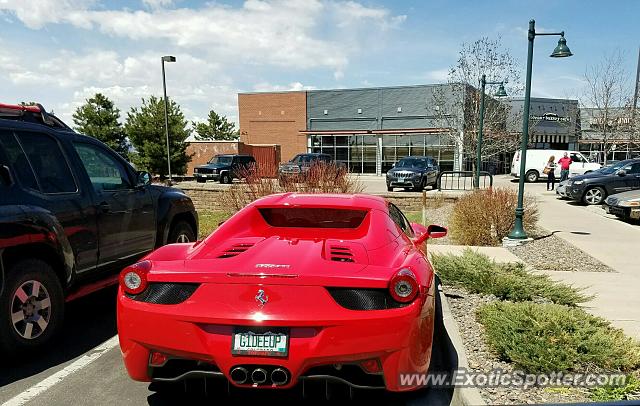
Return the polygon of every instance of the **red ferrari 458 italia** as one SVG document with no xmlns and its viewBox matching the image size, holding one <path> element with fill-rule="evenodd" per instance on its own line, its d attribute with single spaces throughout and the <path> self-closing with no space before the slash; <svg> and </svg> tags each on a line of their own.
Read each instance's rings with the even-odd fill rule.
<svg viewBox="0 0 640 406">
<path fill-rule="evenodd" d="M 445 237 L 447 230 L 439 226 L 424 227 L 409 221 L 396 206 L 379 197 L 365 195 L 279 194 L 257 200 L 237 213 L 201 242 L 164 246 L 121 272 L 118 297 L 117 320 L 121 350 L 128 373 L 133 379 L 141 381 L 176 382 L 193 378 L 221 378 L 238 387 L 283 389 L 311 381 L 339 382 L 354 388 L 378 388 L 393 391 L 415 390 L 420 387 L 401 385 L 399 377 L 401 373 L 426 373 L 430 363 L 433 336 L 436 287 L 433 272 L 423 246 L 427 238 Z"/>
</svg>

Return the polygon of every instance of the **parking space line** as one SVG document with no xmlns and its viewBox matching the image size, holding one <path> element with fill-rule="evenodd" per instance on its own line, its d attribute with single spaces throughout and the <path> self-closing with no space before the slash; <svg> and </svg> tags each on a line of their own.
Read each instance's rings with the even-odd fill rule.
<svg viewBox="0 0 640 406">
<path fill-rule="evenodd" d="M 59 371 L 17 395 L 3 404 L 2 406 L 20 406 L 30 401 L 50 388 L 64 380 L 68 376 L 80 370 L 88 365 L 110 350 L 114 348 L 118 345 L 118 336 L 116 335 L 93 349 L 83 356 Z"/>
</svg>

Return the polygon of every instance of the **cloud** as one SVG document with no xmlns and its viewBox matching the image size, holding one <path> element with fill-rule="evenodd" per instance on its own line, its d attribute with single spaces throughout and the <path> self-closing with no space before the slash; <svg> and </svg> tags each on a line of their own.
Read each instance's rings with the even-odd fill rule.
<svg viewBox="0 0 640 406">
<path fill-rule="evenodd" d="M 107 35 L 135 40 L 168 41 L 177 47 L 202 51 L 225 60 L 234 59 L 257 65 L 270 65 L 306 69 L 320 66 L 342 71 L 348 63 L 349 47 L 341 41 L 323 38 L 317 29 L 325 22 L 352 31 L 359 27 L 366 30 L 387 29 L 402 23 L 406 16 L 393 16 L 387 8 L 369 7 L 353 1 L 341 2 L 330 0 L 246 0 L 240 8 L 214 3 L 207 3 L 199 9 L 180 8 L 166 9 L 172 2 L 168 0 L 143 0 L 149 9 L 102 10 L 95 7 L 94 0 L 41 0 L 37 1 L 0 0 L 0 9 L 11 12 L 28 27 L 36 29 L 51 23 L 64 23 L 85 29 L 97 29 Z"/>
<path fill-rule="evenodd" d="M 293 82 L 286 85 L 277 85 L 271 84 L 267 82 L 262 82 L 253 86 L 253 90 L 257 92 L 283 91 L 295 91 L 310 90 L 314 90 L 317 88 L 314 86 L 304 85 L 299 82 Z"/>
<path fill-rule="evenodd" d="M 158 9 L 167 7 L 173 5 L 174 1 L 172 0 L 142 0 L 142 3 L 146 6 L 152 9 Z"/>
<path fill-rule="evenodd" d="M 375 38 L 378 44 L 385 32 L 402 24 L 407 16 L 397 16 L 384 7 L 364 5 L 355 1 L 321 0 L 247 0 L 240 4 L 231 5 L 213 1 L 191 8 L 176 0 L 141 0 L 125 8 L 110 8 L 112 3 L 100 0 L 0 0 L 0 20 L 12 21 L 14 30 L 19 23 L 32 30 L 45 30 L 50 25 L 65 26 L 62 32 L 78 36 L 77 41 L 62 42 L 56 47 L 21 39 L 17 41 L 0 35 L 0 77 L 4 77 L 3 95 L 8 101 L 37 100 L 71 124 L 71 114 L 85 99 L 100 91 L 113 99 L 125 116 L 130 107 L 139 105 L 142 97 L 161 95 L 160 56 L 170 54 L 177 56 L 177 63 L 166 64 L 168 93 L 182 106 L 188 119 L 206 116 L 211 108 L 237 122 L 237 91 L 253 87 L 257 90 L 302 90 L 315 88 L 296 80 L 300 71 L 326 71 L 337 80 L 343 80 L 351 59 L 363 52 L 362 44 Z M 272 77 L 275 72 L 290 78 L 273 85 L 263 77 Z"/>
<path fill-rule="evenodd" d="M 428 81 L 441 83 L 442 82 L 446 82 L 449 76 L 449 68 L 442 68 L 444 69 L 439 69 L 428 71 L 424 76 Z"/>
<path fill-rule="evenodd" d="M 87 11 L 91 6 L 95 4 L 95 0 L 39 0 L 35 1 L 13 0 L 0 0 L 0 12 L 5 11 L 11 12 L 28 27 L 34 29 L 42 28 L 44 25 L 52 23 L 69 23 L 82 28 L 91 28 L 92 23 Z"/>
<path fill-rule="evenodd" d="M 335 10 L 338 20 L 338 26 L 345 27 L 360 21 L 365 20 L 371 21 L 379 23 L 381 28 L 386 29 L 396 27 L 405 21 L 408 16 L 404 15 L 392 16 L 388 9 L 380 7 L 369 7 L 354 1 L 348 1 L 346 2 L 335 2 L 331 3 L 331 7 Z"/>
</svg>

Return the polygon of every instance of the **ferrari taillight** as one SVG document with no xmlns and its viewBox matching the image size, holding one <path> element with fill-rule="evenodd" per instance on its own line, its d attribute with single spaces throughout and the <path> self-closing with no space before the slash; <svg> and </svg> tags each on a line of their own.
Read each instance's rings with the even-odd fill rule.
<svg viewBox="0 0 640 406">
<path fill-rule="evenodd" d="M 147 288 L 147 275 L 151 268 L 151 262 L 147 260 L 143 260 L 132 265 L 126 268 L 120 273 L 119 280 L 120 285 L 126 293 L 134 295 L 140 294 L 142 292 Z"/>
<path fill-rule="evenodd" d="M 419 292 L 419 287 L 414 273 L 409 268 L 402 268 L 392 278 L 389 286 L 390 294 L 394 300 L 400 303 L 408 303 L 414 300 Z"/>
</svg>

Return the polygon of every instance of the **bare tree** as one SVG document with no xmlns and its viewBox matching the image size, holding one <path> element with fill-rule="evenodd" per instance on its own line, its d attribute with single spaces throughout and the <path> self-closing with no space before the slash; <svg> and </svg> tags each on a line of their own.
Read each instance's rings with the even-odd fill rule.
<svg viewBox="0 0 640 406">
<path fill-rule="evenodd" d="M 609 153 L 613 151 L 621 139 L 629 143 L 633 134 L 633 123 L 631 123 L 631 90 L 628 73 L 624 67 L 624 53 L 620 51 L 615 51 L 610 54 L 605 54 L 601 61 L 587 68 L 584 75 L 586 86 L 584 94 L 584 104 L 593 111 L 590 126 L 599 129 L 599 140 L 602 144 L 604 155 L 604 163 L 606 164 Z"/>
<path fill-rule="evenodd" d="M 445 128 L 450 128 L 449 133 L 456 144 L 463 146 L 463 159 L 473 158 L 476 153 L 480 97 L 481 78 L 484 73 L 489 81 L 509 80 L 504 84 L 508 95 L 520 94 L 524 88 L 520 77 L 521 67 L 516 60 L 502 44 L 501 38 L 493 39 L 483 37 L 473 42 L 463 44 L 456 64 L 449 69 L 448 81 L 454 88 L 453 111 L 463 111 L 463 117 L 458 117 L 443 109 L 438 111 Z M 484 136 L 482 155 L 483 161 L 499 154 L 516 150 L 519 144 L 519 134 L 509 130 L 510 126 L 507 120 L 520 120 L 521 116 L 509 114 L 509 106 L 492 97 L 496 87 L 487 86 L 485 95 Z M 445 104 L 444 96 L 441 91 L 434 93 L 435 104 L 439 106 Z M 475 171 L 475 160 L 472 165 Z"/>
</svg>

